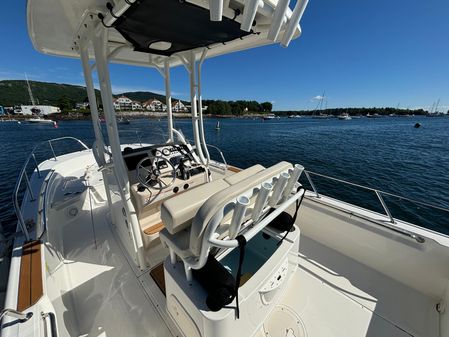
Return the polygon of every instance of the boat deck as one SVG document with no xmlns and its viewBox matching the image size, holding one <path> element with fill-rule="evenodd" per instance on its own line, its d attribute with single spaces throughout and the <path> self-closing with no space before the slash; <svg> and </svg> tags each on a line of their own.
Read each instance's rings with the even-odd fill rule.
<svg viewBox="0 0 449 337">
<path fill-rule="evenodd" d="M 281 304 L 292 309 L 301 319 L 309 336 L 368 336 L 410 336 L 435 337 L 439 335 L 439 315 L 435 308 L 436 304 L 434 300 L 382 274 L 307 237 L 302 235 L 300 245 L 300 266 Z"/>
<path fill-rule="evenodd" d="M 86 152 L 86 163 L 92 166 L 88 170 L 91 188 L 79 194 L 79 214 L 69 219 L 66 207 L 53 207 L 48 210 L 48 241 L 45 245 L 46 269 L 45 290 L 57 313 L 59 336 L 145 336 L 181 336 L 166 313 L 164 294 L 150 275 L 150 268 L 143 271 L 137 269 L 115 236 L 100 176 L 91 158 Z M 408 336 L 439 337 L 440 316 L 435 309 L 437 301 L 302 234 L 300 240 L 299 267 L 280 303 L 275 309 L 257 336 L 271 336 L 263 329 L 276 329 L 278 321 L 285 325 L 292 316 L 299 330 L 291 329 L 294 336 L 330 337 L 380 336 L 403 337 Z M 160 244 L 145 253 L 150 257 L 152 268 L 164 260 L 164 251 Z M 71 167 L 70 161 L 64 164 L 65 176 L 74 178 L 86 176 L 86 169 L 67 169 Z M 62 192 L 56 189 L 53 194 L 57 196 Z M 60 183 L 60 188 L 68 184 Z"/>
</svg>

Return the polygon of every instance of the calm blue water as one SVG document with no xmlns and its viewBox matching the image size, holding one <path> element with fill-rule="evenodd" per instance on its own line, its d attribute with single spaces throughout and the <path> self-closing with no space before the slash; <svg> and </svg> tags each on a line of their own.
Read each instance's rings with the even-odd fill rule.
<svg viewBox="0 0 449 337">
<path fill-rule="evenodd" d="M 258 163 L 268 166 L 283 160 L 302 164 L 309 170 L 408 197 L 449 207 L 448 177 L 449 159 L 449 118 L 427 118 L 423 117 L 403 118 L 387 117 L 378 119 L 354 119 L 350 121 L 309 119 L 282 119 L 270 121 L 221 119 L 221 130 L 215 131 L 216 119 L 205 120 L 206 136 L 208 142 L 221 148 L 230 164 L 241 167 L 246 167 Z M 18 172 L 31 149 L 38 142 L 52 138 L 70 135 L 81 139 L 90 146 L 94 140 L 90 121 L 67 121 L 60 123 L 57 129 L 47 125 L 0 123 L 0 178 L 2 182 L 0 189 L 0 219 L 5 230 L 11 231 L 15 224 L 12 202 L 12 192 Z M 449 234 L 448 213 L 433 210 L 386 196 L 386 201 L 395 217 Z M 354 188 L 312 176 L 319 192 L 332 196 L 375 210 L 382 211 L 374 193 Z M 132 130 L 138 130 L 144 142 L 160 142 L 166 128 L 166 120 L 133 120 L 130 125 L 120 125 L 123 142 L 133 141 L 136 137 Z M 175 126 L 191 139 L 191 120 L 175 120 Z M 77 147 L 60 144 L 56 149 L 74 151 Z M 38 154 L 38 160 L 42 160 L 49 152 Z M 413 127 L 417 121 L 423 126 L 417 130 Z"/>
</svg>

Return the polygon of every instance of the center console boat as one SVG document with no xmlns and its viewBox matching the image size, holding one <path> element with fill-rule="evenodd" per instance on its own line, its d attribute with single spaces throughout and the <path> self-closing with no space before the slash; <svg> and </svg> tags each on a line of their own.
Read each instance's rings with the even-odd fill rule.
<svg viewBox="0 0 449 337">
<path fill-rule="evenodd" d="M 1 317 L 1 337 L 66 336 L 307 337 L 349 336 L 440 337 L 449 335 L 449 315 L 445 305 L 449 299 L 449 240 L 446 235 L 396 219 L 391 214 L 379 190 L 373 190 L 386 213 L 374 212 L 318 193 L 309 172 L 297 163 L 283 161 L 268 167 L 256 165 L 243 169 L 228 165 L 222 154 L 220 162 L 212 160 L 204 135 L 201 83 L 202 64 L 208 58 L 270 44 L 288 45 L 302 33 L 299 24 L 308 0 L 298 0 L 290 10 L 289 0 L 110 0 L 63 1 L 59 0 L 29 0 L 27 4 L 28 30 L 34 47 L 44 54 L 80 58 L 91 112 L 95 141 L 91 148 L 73 137 L 54 139 L 36 145 L 19 174 L 13 198 L 18 220 L 4 308 Z M 109 62 L 156 68 L 165 80 L 167 112 L 167 138 L 161 143 L 121 144 L 112 97 Z M 193 141 L 189 142 L 173 125 L 170 83 L 170 68 L 184 66 L 189 76 Z M 92 71 L 97 72 L 105 121 L 103 131 L 100 125 Z M 60 142 L 73 142 L 80 151 L 56 155 Z M 36 153 L 46 146 L 52 155 L 41 163 L 36 162 Z M 299 179 L 308 179 L 311 188 L 307 191 Z"/>
</svg>

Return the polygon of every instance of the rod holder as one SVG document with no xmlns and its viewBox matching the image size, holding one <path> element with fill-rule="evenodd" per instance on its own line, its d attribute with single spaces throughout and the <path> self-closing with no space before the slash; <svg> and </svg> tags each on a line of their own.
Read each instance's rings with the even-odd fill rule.
<svg viewBox="0 0 449 337">
<path fill-rule="evenodd" d="M 250 31 L 256 15 L 259 6 L 261 1 L 259 0 L 246 0 L 245 2 L 245 6 L 243 10 L 243 13 L 241 25 L 241 30 L 248 32 Z"/>
<path fill-rule="evenodd" d="M 264 208 L 266 204 L 270 193 L 273 187 L 272 183 L 264 182 L 261 187 L 257 196 L 254 208 L 253 207 L 252 218 L 253 222 L 255 222 L 259 219 Z"/>
<path fill-rule="evenodd" d="M 210 14 L 210 20 L 213 21 L 222 21 L 223 7 L 223 0 L 209 0 Z"/>
<path fill-rule="evenodd" d="M 308 0 L 298 0 L 298 1 L 294 9 L 286 29 L 283 36 L 281 44 L 284 47 L 288 47 L 288 46 L 292 39 L 295 31 L 298 26 L 306 7 L 308 3 Z"/>
<path fill-rule="evenodd" d="M 291 175 L 291 176 L 283 192 L 282 196 L 282 200 L 284 200 L 289 196 L 293 189 L 300 176 L 304 170 L 304 168 L 302 165 L 296 164 L 293 169 Z"/>
<path fill-rule="evenodd" d="M 285 188 L 289 179 L 290 179 L 290 175 L 286 172 L 282 172 L 280 176 L 275 184 L 274 188 L 273 193 L 269 201 L 269 206 L 271 207 L 275 207 L 280 199 L 281 195 Z"/>
<path fill-rule="evenodd" d="M 284 23 L 285 14 L 288 8 L 290 1 L 291 0 L 279 0 L 278 4 L 277 4 L 274 12 L 272 21 L 267 37 L 268 40 L 275 41 L 277 38 L 283 23 Z"/>
<path fill-rule="evenodd" d="M 249 205 L 250 201 L 248 197 L 244 196 L 237 197 L 237 201 L 235 206 L 234 211 L 229 228 L 229 237 L 230 239 L 234 239 L 236 237 L 240 230 L 241 225 L 244 219 L 246 210 Z"/>
</svg>

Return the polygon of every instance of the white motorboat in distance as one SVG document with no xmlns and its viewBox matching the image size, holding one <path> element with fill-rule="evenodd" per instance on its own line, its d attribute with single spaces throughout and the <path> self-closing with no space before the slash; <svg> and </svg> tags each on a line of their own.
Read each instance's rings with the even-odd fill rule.
<svg viewBox="0 0 449 337">
<path fill-rule="evenodd" d="M 338 119 L 341 120 L 352 120 L 352 118 L 348 113 L 344 113 L 342 114 L 337 116 Z"/>
<path fill-rule="evenodd" d="M 276 114 L 268 114 L 262 117 L 264 118 L 262 119 L 267 120 L 272 120 L 280 118 L 281 117 L 274 115 Z"/>
<path fill-rule="evenodd" d="M 51 124 L 53 124 L 56 122 L 50 119 L 43 118 L 38 116 L 39 117 L 37 117 L 26 119 L 26 122 L 33 123 Z"/>
<path fill-rule="evenodd" d="M 81 59 L 95 138 L 92 149 L 73 137 L 64 137 L 37 144 L 19 173 L 13 197 L 18 223 L 12 255 L 4 309 L 0 316 L 2 337 L 60 336 L 247 337 L 375 337 L 441 337 L 449 335 L 449 236 L 393 217 L 379 190 L 367 189 L 377 196 L 383 213 L 375 212 L 325 195 L 316 190 L 313 180 L 318 176 L 335 184 L 349 184 L 343 180 L 311 172 L 289 159 L 270 166 L 258 164 L 242 169 L 229 165 L 218 149 L 220 161 L 212 161 L 206 141 L 202 111 L 201 66 L 208 58 L 279 42 L 286 47 L 301 33 L 299 23 L 307 1 L 297 1 L 293 9 L 288 8 L 288 1 L 184 1 L 166 0 L 105 2 L 99 1 L 27 0 L 28 30 L 34 47 L 43 53 Z M 167 137 L 158 142 L 120 144 L 109 73 L 109 62 L 156 68 L 165 80 L 167 107 Z M 173 127 L 170 69 L 185 64 L 189 78 L 191 98 L 192 145 Z M 106 127 L 102 134 L 92 72 L 97 72 Z M 74 142 L 80 150 L 57 156 L 60 142 Z M 34 154 L 47 146 L 52 157 L 38 164 Z M 260 144 L 256 158 L 275 150 Z M 307 178 L 312 189 L 308 190 L 298 182 L 300 177 Z M 298 138 L 298 144 L 307 144 L 307 139 Z"/>
</svg>

